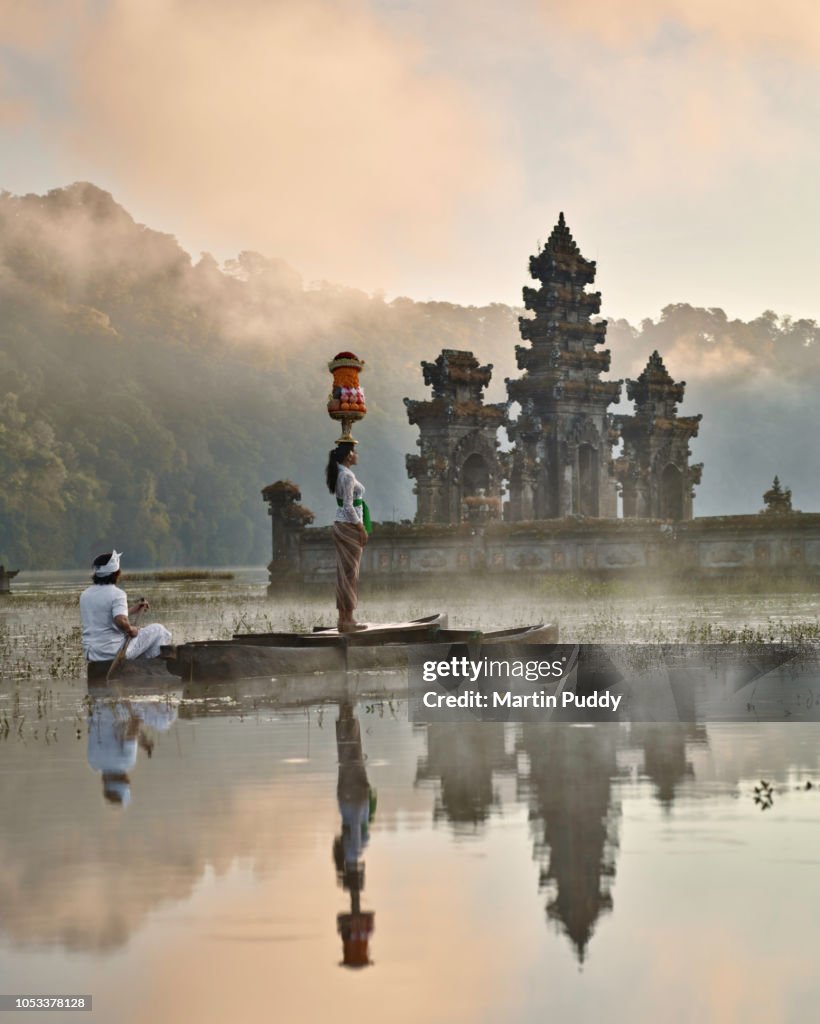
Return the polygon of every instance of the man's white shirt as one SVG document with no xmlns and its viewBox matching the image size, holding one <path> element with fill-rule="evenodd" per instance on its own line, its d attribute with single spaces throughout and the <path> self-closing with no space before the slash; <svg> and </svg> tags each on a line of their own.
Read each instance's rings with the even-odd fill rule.
<svg viewBox="0 0 820 1024">
<path fill-rule="evenodd" d="M 85 658 L 89 661 L 103 661 L 115 658 L 123 643 L 125 635 L 114 623 L 114 618 L 121 615 L 128 616 L 127 596 L 125 592 L 113 584 L 92 584 L 80 595 L 80 609 L 82 624 L 82 641 Z"/>
</svg>

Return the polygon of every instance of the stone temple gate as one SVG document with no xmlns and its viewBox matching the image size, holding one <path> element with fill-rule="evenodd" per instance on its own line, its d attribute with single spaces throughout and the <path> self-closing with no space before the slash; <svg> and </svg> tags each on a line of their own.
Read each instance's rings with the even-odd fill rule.
<svg viewBox="0 0 820 1024">
<path fill-rule="evenodd" d="M 610 366 L 611 351 L 604 349 L 607 321 L 591 319 L 600 311 L 601 294 L 586 290 L 596 277 L 596 263 L 582 257 L 562 213 L 543 250 L 530 258 L 530 274 L 539 286 L 524 288 L 524 305 L 531 315 L 519 318 L 521 338 L 530 344 L 515 347 L 521 377 L 507 380 L 507 403 L 484 405 L 483 392 L 491 378 L 492 365 L 481 366 L 471 351 L 444 350 L 434 363 L 422 362 L 424 380 L 433 389 L 432 401 L 405 401 L 410 422 L 420 427 L 419 454 L 406 457 L 408 474 L 416 481 L 417 523 L 456 523 L 465 520 L 503 518 L 509 521 L 536 521 L 570 517 L 617 518 L 617 493 L 621 488 L 625 518 L 692 519 L 693 488 L 700 480 L 702 466 L 689 466 L 689 440 L 697 434 L 700 417 L 677 417 L 685 384 L 673 382 L 656 352 L 637 381 L 627 381 L 627 395 L 636 405 L 635 416 L 612 416 L 608 407 L 620 401 L 623 381 L 600 379 Z M 510 452 L 500 452 L 496 432 L 503 425 L 514 444 Z M 612 449 L 623 439 L 621 456 L 613 460 Z M 509 499 L 504 503 L 504 481 L 508 481 Z M 516 418 L 509 415 L 513 406 L 519 407 Z"/>
<path fill-rule="evenodd" d="M 701 480 L 702 464 L 689 465 L 689 439 L 697 434 L 701 416 L 677 417 L 677 404 L 683 397 L 685 382 L 674 382 L 668 372 L 659 353 L 655 350 L 637 380 L 627 382 L 627 395 L 635 404 L 635 415 L 618 417 L 618 422 L 623 441 L 623 456 L 615 464 L 615 474 L 622 487 L 624 516 L 680 520 L 691 519 L 693 488 Z"/>
<path fill-rule="evenodd" d="M 505 404 L 483 404 L 483 390 L 491 379 L 492 365 L 481 366 L 471 352 L 444 350 L 434 363 L 422 362 L 425 383 L 432 387 L 433 397 L 428 401 L 404 400 L 410 422 L 419 426 L 420 436 L 418 443 L 420 454 L 407 456 L 407 472 L 415 479 L 418 502 L 416 521 L 420 523 L 455 523 L 480 515 L 498 518 L 501 513 L 503 486 L 507 462 L 500 452 L 497 437 L 498 428 L 506 421 Z"/>
<path fill-rule="evenodd" d="M 418 452 L 407 456 L 407 472 L 415 482 L 416 524 L 381 522 L 362 553 L 363 579 L 378 586 L 471 576 L 481 580 L 515 578 L 520 574 L 592 573 L 604 577 L 620 574 L 758 578 L 763 574 L 820 577 L 820 515 L 796 512 L 777 478 L 764 496 L 765 514 L 693 518 L 693 488 L 700 482 L 701 465 L 690 465 L 690 440 L 697 435 L 701 416 L 678 416 L 686 384 L 672 380 L 658 352 L 652 353 L 638 378 L 626 382 L 626 398 L 635 408 L 614 415 L 610 408 L 620 402 L 624 381 L 601 379 L 610 368 L 610 354 L 604 347 L 607 323 L 597 318 L 601 294 L 587 290 L 595 281 L 596 265 L 581 255 L 562 214 L 544 247 L 529 263 L 536 286 L 523 290 L 527 314 L 519 320 L 523 344 L 515 347 L 519 377 L 507 380 L 507 401 L 493 404 L 483 401 L 493 370 L 468 351 L 446 349 L 433 361 L 420 364 L 432 396 L 422 401 L 405 399 L 409 421 L 419 427 Z M 298 486 L 280 480 L 262 491 L 272 519 L 273 548 L 269 593 L 275 596 L 292 584 L 331 586 L 337 570 L 329 527 L 308 528 L 314 515 L 302 506 Z M 497 434 L 503 425 L 513 445 L 502 452 Z M 617 518 L 618 489 L 623 499 L 623 518 Z"/>
</svg>

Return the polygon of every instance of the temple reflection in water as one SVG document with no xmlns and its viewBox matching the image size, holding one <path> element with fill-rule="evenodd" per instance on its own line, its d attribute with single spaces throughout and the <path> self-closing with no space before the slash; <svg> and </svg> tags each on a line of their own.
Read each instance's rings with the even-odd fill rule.
<svg viewBox="0 0 820 1024">
<path fill-rule="evenodd" d="M 1 744 L 0 815 L 8 825 L 0 836 L 0 892 L 4 951 L 34 964 L 42 949 L 58 950 L 71 968 L 78 954 L 99 963 L 99 982 L 112 955 L 137 959 L 156 942 L 177 958 L 188 947 L 195 962 L 233 963 L 244 978 L 249 956 L 276 960 L 280 977 L 325 966 L 363 967 L 377 962 L 380 970 L 354 973 L 374 979 L 433 972 L 459 948 L 466 963 L 483 955 L 483 971 L 503 968 L 495 959 L 496 942 L 526 941 L 527 959 L 554 976 L 569 953 L 589 971 L 613 963 L 614 949 L 634 927 L 658 927 L 668 913 L 691 918 L 690 928 L 704 935 L 721 906 L 746 907 L 745 883 L 756 865 L 779 855 L 772 822 L 793 834 L 810 863 L 818 796 L 816 729 L 766 726 L 756 732 L 714 724 L 517 724 L 501 722 L 412 725 L 402 704 L 382 708 L 356 699 L 288 708 L 230 686 L 184 694 L 181 705 L 138 694 L 93 695 L 68 733 L 19 743 L 12 732 Z M 777 798 L 764 818 L 752 800 L 763 765 Z M 103 775 L 130 795 L 116 806 L 100 789 Z M 692 908 L 682 896 L 696 884 L 712 895 Z M 737 830 L 757 827 L 756 843 L 735 841 Z M 377 896 L 381 926 L 376 934 L 372 897 Z M 765 891 L 771 913 L 783 898 Z M 76 690 L 66 689 L 67 707 L 76 708 Z M 636 851 L 652 871 L 637 870 Z M 511 959 L 503 963 L 504 976 L 517 969 Z M 709 833 L 696 833 L 706 816 Z M 715 835 L 724 844 L 715 858 Z"/>
<path fill-rule="evenodd" d="M 427 753 L 417 759 L 415 783 L 434 788 L 433 821 L 445 821 L 458 833 L 480 834 L 493 813 L 502 811 L 499 778 L 514 780 L 515 799 L 528 806 L 534 859 L 539 864 L 538 891 L 546 894 L 545 915 L 569 940 L 582 963 L 600 917 L 612 910 L 619 841 L 620 807 L 617 784 L 630 777 L 651 779 L 657 801 L 670 813 L 680 784 L 695 777 L 689 751 L 708 742 L 706 726 L 692 723 L 602 724 L 587 728 L 558 723 L 510 725 L 498 722 L 438 723 L 414 727 L 424 738 Z M 368 776 L 360 722 L 352 699 L 341 701 L 335 726 L 338 767 L 336 794 L 341 826 L 331 846 L 338 883 L 349 896 L 350 908 L 337 914 L 337 929 L 342 941 L 342 964 L 348 968 L 370 965 L 370 942 L 375 926 L 375 912 L 361 908 L 365 882 L 365 856 L 376 805 L 375 793 Z M 175 704 L 154 699 L 104 699 L 98 695 L 90 702 L 87 751 L 89 767 L 101 773 L 106 801 L 127 805 L 131 800 L 130 775 L 137 762 L 138 747 L 151 757 L 151 734 L 169 731 L 177 718 Z"/>
<path fill-rule="evenodd" d="M 656 798 L 667 811 L 671 811 L 677 788 L 685 779 L 694 779 L 694 769 L 687 752 L 688 747 L 695 744 L 706 745 L 708 741 L 705 725 L 694 723 L 636 723 L 631 726 L 630 735 L 634 746 L 643 752 L 643 774 L 654 783 Z"/>
<path fill-rule="evenodd" d="M 476 723 L 432 723 L 426 726 L 427 756 L 419 760 L 416 775 L 416 783 L 437 780 L 439 784 L 434 811 L 434 819 L 444 818 L 457 827 L 471 829 L 483 823 L 500 799 L 494 787 L 493 774 L 500 772 L 514 773 L 516 763 L 515 752 L 508 753 L 505 746 L 505 728 L 501 722 Z"/>
<path fill-rule="evenodd" d="M 534 724 L 522 726 L 520 749 L 526 755 L 529 771 L 521 780 L 522 793 L 528 799 L 534 840 L 534 856 L 541 866 L 539 881 L 541 889 L 548 891 L 547 915 L 564 930 L 582 961 L 598 917 L 613 906 L 610 888 L 614 878 L 618 835 L 619 807 L 612 794 L 612 779 L 616 772 L 617 727 L 574 728 L 559 725 Z"/>
<path fill-rule="evenodd" d="M 418 760 L 416 783 L 436 779 L 438 786 L 433 819 L 445 818 L 456 831 L 481 828 L 493 812 L 502 810 L 495 776 L 516 773 L 517 798 L 528 803 L 534 856 L 540 867 L 539 890 L 547 894 L 546 915 L 569 940 L 582 963 L 599 918 L 613 908 L 612 887 L 615 879 L 619 840 L 620 803 L 616 794 L 619 780 L 633 776 L 651 779 L 657 801 L 670 812 L 678 785 L 695 774 L 687 752 L 692 745 L 707 745 L 705 725 L 681 723 L 649 723 L 625 727 L 609 723 L 587 728 L 555 723 L 507 725 L 495 722 L 477 723 L 436 723 L 426 726 L 427 756 Z"/>
</svg>

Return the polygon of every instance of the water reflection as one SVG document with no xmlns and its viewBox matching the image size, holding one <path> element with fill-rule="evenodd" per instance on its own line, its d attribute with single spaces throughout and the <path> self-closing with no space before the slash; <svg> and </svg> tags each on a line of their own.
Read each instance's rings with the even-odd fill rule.
<svg viewBox="0 0 820 1024">
<path fill-rule="evenodd" d="M 87 760 L 90 768 L 101 775 L 103 799 L 110 804 L 126 808 L 131 801 L 131 774 L 136 766 L 140 748 L 150 759 L 155 743 L 152 733 L 168 732 L 177 718 L 177 705 L 171 698 L 147 698 L 141 699 L 95 695 L 90 694 L 87 745 Z"/>
<path fill-rule="evenodd" d="M 365 882 L 364 852 L 369 840 L 369 831 L 376 805 L 375 793 L 368 780 L 362 743 L 360 723 L 355 716 L 352 701 L 346 700 L 340 703 L 336 729 L 338 765 L 337 799 L 341 818 L 341 831 L 334 841 L 333 852 L 338 881 L 350 895 L 350 911 L 337 914 L 337 929 L 343 944 L 343 965 L 349 967 L 363 967 L 370 965 L 369 946 L 370 938 L 374 930 L 375 912 L 361 910 L 361 897 Z"/>
<path fill-rule="evenodd" d="M 484 823 L 493 807 L 500 807 L 500 798 L 494 786 L 493 775 L 498 772 L 515 772 L 516 753 L 508 753 L 505 746 L 505 726 L 498 722 L 476 722 L 472 723 L 433 723 L 425 727 L 428 754 L 418 760 L 416 781 L 438 780 L 440 788 L 434 810 L 434 820 L 445 819 L 460 830 L 466 826 L 475 829 Z"/>
<path fill-rule="evenodd" d="M 238 1021 L 263 1018 L 274 990 L 284 1019 L 325 1020 L 344 1006 L 368 1023 L 389 1014 L 405 1024 L 415 1020 L 539 1020 L 561 1007 L 579 1006 L 577 1019 L 652 1020 L 667 1011 L 684 1020 L 814 1019 L 796 1011 L 778 1015 L 765 986 L 818 996 L 810 971 L 820 853 L 817 726 L 567 725 L 493 723 L 423 728 L 352 699 L 295 709 L 248 699 L 242 706 L 196 692 L 175 722 L 175 704 L 133 693 L 110 700 L 93 693 L 87 710 L 68 686 L 48 702 L 49 742 L 45 742 L 34 696 L 19 698 L 28 722 L 0 743 L 0 989 L 11 992 L 19 974 L 99 995 L 101 1019 L 175 1021 L 193 1017 L 207 1024 L 223 1024 L 229 997 Z M 127 814 L 112 813 L 89 766 L 128 774 L 133 799 Z M 774 804 L 762 815 L 752 796 L 761 779 L 775 790 Z M 364 966 L 376 960 L 379 971 L 339 971 L 336 964 Z M 373 789 L 380 795 L 375 830 Z M 100 748 L 122 758 L 114 766 Z"/>
<path fill-rule="evenodd" d="M 690 750 L 708 745 L 706 725 L 690 723 L 654 723 L 634 725 L 628 729 L 609 722 L 589 728 L 556 723 L 526 724 L 514 727 L 495 722 L 435 723 L 423 727 L 428 752 L 417 761 L 416 782 L 434 780 L 438 783 L 433 820 L 446 819 L 457 832 L 481 830 L 492 812 L 503 810 L 496 776 L 517 771 L 517 799 L 528 803 L 535 858 L 540 863 L 539 892 L 547 892 L 546 916 L 567 936 L 582 963 L 599 917 L 613 909 L 612 893 L 619 843 L 620 806 L 615 786 L 635 768 L 654 785 L 655 796 L 665 811 L 670 813 L 679 785 L 696 780 Z"/>
<path fill-rule="evenodd" d="M 521 780 L 522 793 L 528 798 L 534 842 L 534 854 L 541 867 L 538 886 L 549 893 L 546 911 L 549 919 L 556 922 L 569 938 L 581 962 L 598 918 L 613 907 L 611 888 L 615 873 L 620 807 L 613 795 L 612 780 L 616 773 L 618 725 L 599 725 L 593 728 L 578 728 L 549 724 L 527 724 L 521 728 L 520 750 L 527 756 L 529 774 Z"/>
<path fill-rule="evenodd" d="M 561 724 L 524 724 L 512 733 L 516 747 L 508 750 L 509 727 L 497 722 L 435 723 L 426 726 L 427 756 L 419 759 L 416 780 L 436 779 L 440 783 L 433 818 L 445 817 L 457 830 L 482 827 L 493 808 L 501 810 L 501 799 L 494 783 L 494 774 L 518 770 L 518 798 L 529 803 L 535 858 L 541 865 L 538 890 L 548 892 L 547 915 L 568 937 L 581 961 L 600 915 L 612 908 L 611 884 L 614 878 L 618 836 L 619 807 L 611 788 L 618 771 L 617 752 L 622 732 L 617 725 L 599 725 L 593 728 L 577 728 Z M 664 750 L 664 734 L 657 734 L 656 750 Z"/>
<path fill-rule="evenodd" d="M 629 734 L 634 745 L 642 749 L 644 774 L 655 784 L 655 795 L 665 810 L 671 811 L 677 788 L 683 781 L 695 779 L 695 770 L 686 749 L 694 745 L 705 747 L 708 742 L 706 725 L 694 723 L 645 723 L 632 725 Z"/>
</svg>

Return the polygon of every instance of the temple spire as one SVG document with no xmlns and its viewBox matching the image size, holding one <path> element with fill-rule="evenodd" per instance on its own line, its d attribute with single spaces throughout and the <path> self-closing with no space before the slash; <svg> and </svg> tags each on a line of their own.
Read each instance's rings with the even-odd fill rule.
<svg viewBox="0 0 820 1024">
<path fill-rule="evenodd" d="M 611 447 L 616 438 L 607 406 L 619 400 L 622 382 L 600 380 L 610 365 L 610 351 L 600 348 L 606 337 L 606 321 L 591 319 L 600 312 L 601 293 L 586 291 L 596 276 L 596 263 L 583 257 L 573 238 L 562 212 L 545 246 L 529 260 L 530 274 L 538 286 L 523 288 L 524 305 L 531 315 L 519 318 L 520 337 L 530 344 L 516 346 L 517 365 L 524 373 L 520 378 L 507 381 L 509 400 L 522 406 L 518 419 L 507 428 L 510 438 L 515 442 L 510 487 L 510 518 L 517 520 L 556 518 L 574 515 L 609 517 L 617 515 L 615 485 L 610 473 Z"/>
<path fill-rule="evenodd" d="M 669 373 L 659 352 L 654 350 L 637 380 L 627 380 L 627 397 L 635 403 L 635 414 L 617 417 L 623 440 L 623 453 L 614 466 L 615 474 L 622 487 L 624 516 L 683 520 L 692 518 L 693 487 L 700 482 L 702 465 L 689 465 L 689 440 L 697 435 L 701 416 L 680 417 L 677 410 L 684 397 L 685 381 L 675 382 Z"/>
<path fill-rule="evenodd" d="M 481 520 L 500 517 L 506 461 L 499 449 L 497 433 L 506 420 L 506 404 L 484 402 L 484 390 L 491 380 L 492 364 L 481 365 L 471 351 L 444 349 L 434 362 L 421 362 L 425 383 L 432 388 L 432 399 L 424 401 L 404 399 L 410 423 L 419 425 L 418 454 L 405 457 L 408 475 L 416 481 L 414 490 L 418 498 L 416 521 L 420 523 L 458 523 L 466 519 Z"/>
<path fill-rule="evenodd" d="M 546 244 L 546 247 L 554 251 L 560 251 L 568 254 L 579 255 L 578 247 L 565 220 L 564 213 L 560 212 L 558 221 L 554 227 Z"/>
</svg>

